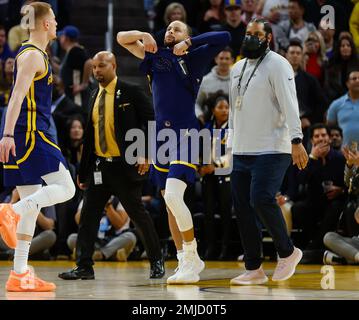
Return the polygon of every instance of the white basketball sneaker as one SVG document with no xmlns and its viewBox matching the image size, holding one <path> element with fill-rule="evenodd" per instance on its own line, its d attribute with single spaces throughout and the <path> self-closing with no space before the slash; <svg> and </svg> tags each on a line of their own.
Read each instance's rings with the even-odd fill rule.
<svg viewBox="0 0 359 320">
<path fill-rule="evenodd" d="M 177 255 L 178 265 L 176 269 L 173 271 L 176 273 L 168 278 L 167 279 L 167 283 L 176 283 L 177 274 L 179 270 L 183 260 L 184 252 L 182 251 L 180 252 L 178 252 Z"/>
<path fill-rule="evenodd" d="M 199 258 L 197 252 L 185 252 L 181 263 L 179 266 L 178 270 L 174 276 L 167 279 L 167 284 L 192 284 L 198 282 L 200 279 L 199 273 L 204 269 L 205 265 L 203 261 Z"/>
<path fill-rule="evenodd" d="M 195 239 L 189 244 L 184 244 L 184 250 L 182 254 L 181 261 L 179 260 L 178 270 L 175 274 L 167 279 L 167 284 L 190 284 L 198 282 L 200 280 L 199 273 L 203 271 L 205 264 L 199 257 L 197 251 L 197 244 Z"/>
</svg>

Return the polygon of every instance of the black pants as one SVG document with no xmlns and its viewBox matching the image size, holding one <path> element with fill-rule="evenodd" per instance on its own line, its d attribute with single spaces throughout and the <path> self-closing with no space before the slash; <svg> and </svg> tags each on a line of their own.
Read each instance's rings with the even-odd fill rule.
<svg viewBox="0 0 359 320">
<path fill-rule="evenodd" d="M 74 197 L 68 201 L 63 203 L 56 204 L 55 209 L 56 207 L 56 213 L 57 219 L 56 223 L 57 239 L 56 244 L 52 250 L 55 250 L 55 255 L 63 254 L 70 255 L 71 253 L 67 245 L 67 240 L 69 235 L 73 233 L 78 233 L 78 227 L 76 223 L 74 218 L 77 211 L 78 206 L 81 200 L 81 193 L 77 191 Z"/>
<path fill-rule="evenodd" d="M 215 244 L 218 237 L 219 227 L 215 223 L 215 213 L 220 214 L 221 218 L 221 223 L 222 245 L 227 246 L 230 238 L 231 222 L 231 212 L 232 204 L 231 195 L 230 176 L 218 176 L 211 174 L 203 177 L 202 184 L 205 219 L 205 230 L 207 246 L 215 247 Z"/>
<path fill-rule="evenodd" d="M 99 169 L 102 173 L 103 184 L 99 185 L 94 185 L 93 176 L 89 186 L 84 195 L 84 202 L 81 214 L 76 251 L 76 262 L 78 266 L 88 267 L 93 265 L 92 255 L 94 251 L 94 244 L 96 239 L 100 221 L 105 205 L 111 195 L 117 196 L 135 226 L 137 232 L 144 246 L 150 261 L 158 260 L 162 257 L 159 240 L 152 219 L 145 210 L 141 200 L 143 182 L 128 178 L 123 165 L 119 162 L 100 162 Z"/>
</svg>

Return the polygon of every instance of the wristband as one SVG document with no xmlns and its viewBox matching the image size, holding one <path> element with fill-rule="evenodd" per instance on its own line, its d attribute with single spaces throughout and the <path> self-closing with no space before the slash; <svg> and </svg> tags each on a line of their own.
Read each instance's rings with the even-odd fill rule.
<svg viewBox="0 0 359 320">
<path fill-rule="evenodd" d="M 314 160 L 318 160 L 318 158 L 312 154 L 310 154 L 309 157 L 310 158 Z"/>
<path fill-rule="evenodd" d="M 8 134 L 4 134 L 3 137 L 14 138 L 14 135 Z"/>
</svg>

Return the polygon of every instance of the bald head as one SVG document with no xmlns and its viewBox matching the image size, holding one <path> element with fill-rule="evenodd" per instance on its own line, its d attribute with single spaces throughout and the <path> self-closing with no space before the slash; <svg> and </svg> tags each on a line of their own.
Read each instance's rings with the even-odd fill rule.
<svg viewBox="0 0 359 320">
<path fill-rule="evenodd" d="M 95 78 L 100 84 L 101 86 L 106 87 L 116 76 L 116 59 L 115 55 L 111 52 L 107 51 L 101 51 L 96 54 L 93 58 L 93 74 Z"/>
<path fill-rule="evenodd" d="M 115 55 L 111 52 L 107 51 L 102 51 L 95 54 L 96 55 L 92 58 L 95 60 L 97 59 L 103 61 L 107 61 L 107 62 L 116 64 L 116 59 Z"/>
</svg>

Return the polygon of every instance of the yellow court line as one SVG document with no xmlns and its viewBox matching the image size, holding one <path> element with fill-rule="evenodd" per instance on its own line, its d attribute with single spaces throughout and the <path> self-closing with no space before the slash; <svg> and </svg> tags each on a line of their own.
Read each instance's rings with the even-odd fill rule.
<svg viewBox="0 0 359 320">
<path fill-rule="evenodd" d="M 170 165 L 174 164 L 178 164 L 187 166 L 194 169 L 195 170 L 197 170 L 197 166 L 193 164 L 183 161 L 175 160 L 177 161 L 174 161 L 170 162 Z"/>
<path fill-rule="evenodd" d="M 38 132 L 39 134 L 43 140 L 52 146 L 56 148 L 61 151 L 61 150 L 56 144 L 52 142 L 45 136 L 43 132 L 39 131 Z"/>
<path fill-rule="evenodd" d="M 35 133 L 33 130 L 31 133 L 31 144 L 25 155 L 19 160 L 15 162 L 18 164 L 18 165 L 25 161 L 29 157 L 35 146 Z"/>
</svg>

